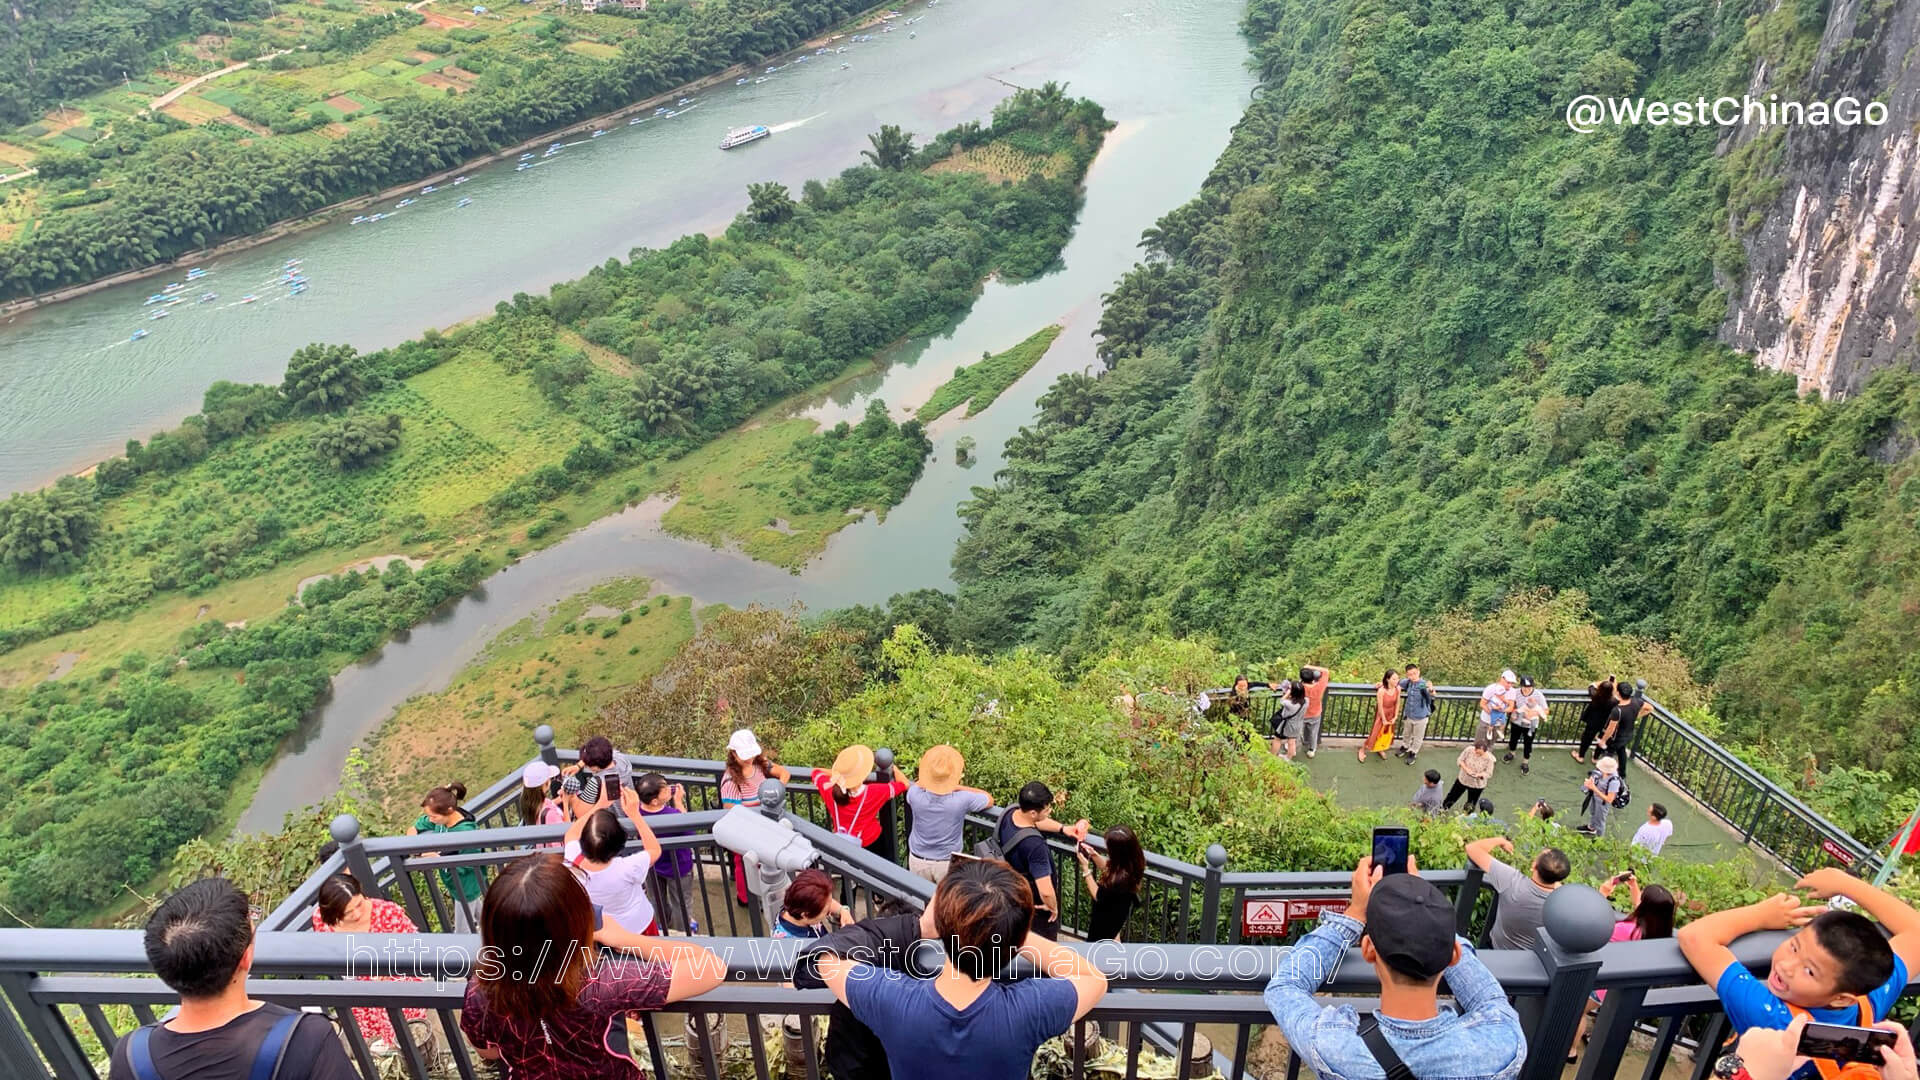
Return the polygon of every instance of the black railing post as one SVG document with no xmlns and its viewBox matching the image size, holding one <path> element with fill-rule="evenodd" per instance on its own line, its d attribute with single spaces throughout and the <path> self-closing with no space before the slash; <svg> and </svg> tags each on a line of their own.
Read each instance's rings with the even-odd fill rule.
<svg viewBox="0 0 1920 1080">
<path fill-rule="evenodd" d="M 338 844 L 346 866 L 346 870 L 362 887 L 362 891 L 370 897 L 390 900 L 391 896 L 377 881 L 361 835 L 361 826 L 355 816 L 342 813 L 330 823 L 329 830 L 332 837 Z"/>
<path fill-rule="evenodd" d="M 1207 944 L 1216 944 L 1218 940 L 1222 874 L 1228 861 L 1228 853 L 1223 845 L 1215 843 L 1208 846 L 1204 853 L 1204 886 L 1201 917 L 1203 925 L 1201 940 Z"/>
<path fill-rule="evenodd" d="M 881 807 L 879 814 L 880 834 L 869 850 L 890 862 L 898 863 L 896 838 L 897 818 L 897 800 L 889 799 Z M 876 781 L 882 784 L 892 783 L 893 778 L 894 752 L 889 748 L 881 747 L 874 751 Z"/>
<path fill-rule="evenodd" d="M 1456 933 L 1472 941 L 1471 926 L 1485 872 L 1470 860 L 1465 867 L 1465 877 L 1459 887 L 1455 902 L 1456 910 Z"/>
<path fill-rule="evenodd" d="M 1558 1080 L 1564 1070 L 1564 1058 L 1576 1037 L 1602 962 L 1596 951 L 1608 942 L 1614 923 L 1614 911 L 1606 899 L 1588 885 L 1562 885 L 1549 896 L 1543 912 L 1545 926 L 1534 952 L 1548 974 L 1549 984 L 1544 997 L 1519 999 L 1522 1027 L 1527 1033 L 1528 1056 L 1518 1080 Z M 1631 1011 L 1616 1010 L 1630 1026 Z"/>
<path fill-rule="evenodd" d="M 60 1080 L 92 1080 L 93 1071 L 57 1004 L 35 1005 L 29 988 L 34 976 L 25 972 L 0 973 L 0 991 L 11 1004 L 22 1025 L 43 1054 L 53 1073 Z"/>
<path fill-rule="evenodd" d="M 558 751 L 555 746 L 555 732 L 550 725 L 543 724 L 537 726 L 533 733 L 538 749 L 538 755 L 542 761 L 550 765 L 559 765 Z"/>
</svg>

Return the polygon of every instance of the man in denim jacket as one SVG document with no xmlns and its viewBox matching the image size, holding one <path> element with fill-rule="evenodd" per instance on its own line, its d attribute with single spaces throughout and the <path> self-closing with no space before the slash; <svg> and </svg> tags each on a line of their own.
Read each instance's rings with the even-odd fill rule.
<svg viewBox="0 0 1920 1080">
<path fill-rule="evenodd" d="M 1518 1075 L 1527 1052 L 1518 1017 L 1499 984 L 1476 956 L 1472 946 L 1454 934 L 1454 911 L 1442 893 L 1412 872 L 1384 878 L 1368 858 L 1361 860 L 1353 876 L 1351 903 L 1344 914 L 1329 914 L 1283 958 L 1265 991 L 1264 998 L 1296 1055 L 1322 1080 L 1384 1080 L 1385 1072 L 1357 1029 L 1367 1022 L 1349 1005 L 1322 1006 L 1313 996 L 1357 940 L 1365 960 L 1373 965 L 1381 985 L 1377 1024 L 1387 1043 L 1418 1080 L 1508 1080 Z M 1443 974 L 1455 1001 L 1452 1007 L 1438 1003 L 1439 985 Z"/>
</svg>

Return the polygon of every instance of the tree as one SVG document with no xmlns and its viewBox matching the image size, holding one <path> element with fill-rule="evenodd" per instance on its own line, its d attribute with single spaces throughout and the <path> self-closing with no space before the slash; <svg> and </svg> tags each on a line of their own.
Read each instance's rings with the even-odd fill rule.
<svg viewBox="0 0 1920 1080">
<path fill-rule="evenodd" d="M 904 168 L 914 152 L 913 136 L 896 125 L 884 125 L 879 132 L 868 136 L 872 148 L 863 152 L 863 156 L 876 166 L 883 169 L 896 170 Z"/>
<path fill-rule="evenodd" d="M 297 410 L 317 412 L 337 411 L 361 397 L 364 392 L 364 382 L 358 369 L 357 352 L 352 346 L 314 343 L 297 350 L 290 359 L 281 391 L 290 405 Z"/>
<path fill-rule="evenodd" d="M 67 476 L 50 489 L 17 494 L 0 506 L 0 565 L 22 570 L 59 569 L 73 565 L 100 523 L 92 482 Z"/>
<path fill-rule="evenodd" d="M 748 213 L 756 221 L 764 225 L 776 225 L 791 219 L 796 209 L 786 186 L 775 182 L 749 184 L 750 203 Z"/>
<path fill-rule="evenodd" d="M 322 463 L 343 471 L 359 467 L 399 445 L 402 420 L 398 414 L 387 414 L 384 418 L 361 414 L 328 423 L 311 437 L 315 457 Z"/>
</svg>

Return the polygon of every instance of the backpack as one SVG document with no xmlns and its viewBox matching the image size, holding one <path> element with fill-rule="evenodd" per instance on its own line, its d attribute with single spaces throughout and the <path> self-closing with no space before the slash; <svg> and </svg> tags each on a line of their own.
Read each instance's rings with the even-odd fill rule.
<svg viewBox="0 0 1920 1080">
<path fill-rule="evenodd" d="M 256 1052 L 247 1074 L 248 1080 L 276 1080 L 293 1033 L 299 1022 L 306 1014 L 300 1011 L 294 1011 L 277 1019 L 269 1029 Z M 135 1028 L 128 1036 L 127 1062 L 137 1080 L 163 1080 L 153 1061 L 149 1040 L 156 1023 Z"/>
<path fill-rule="evenodd" d="M 1028 838 L 1040 837 L 1041 833 L 1033 827 L 1023 827 L 1015 830 L 1010 837 L 1006 848 L 1002 848 L 997 838 L 997 829 L 995 834 L 979 841 L 974 845 L 973 852 L 974 857 L 982 859 L 1005 861 L 1006 851 L 1018 846 Z"/>
<path fill-rule="evenodd" d="M 1630 790 L 1625 780 L 1621 778 L 1620 789 L 1611 801 L 1611 806 L 1615 809 L 1624 809 L 1629 805 L 1631 797 Z"/>
</svg>

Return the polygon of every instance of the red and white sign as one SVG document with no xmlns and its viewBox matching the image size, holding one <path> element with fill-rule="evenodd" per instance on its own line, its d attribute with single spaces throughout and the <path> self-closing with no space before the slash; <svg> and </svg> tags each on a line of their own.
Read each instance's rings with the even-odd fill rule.
<svg viewBox="0 0 1920 1080">
<path fill-rule="evenodd" d="M 1342 912 L 1349 906 L 1350 897 L 1343 895 L 1317 894 L 1303 897 L 1269 896 L 1250 896 L 1243 899 L 1242 916 L 1242 937 L 1277 936 L 1284 935 L 1292 921 L 1298 919 L 1317 920 L 1324 911 Z"/>
<path fill-rule="evenodd" d="M 1831 839 L 1823 839 L 1821 846 L 1826 853 L 1844 866 L 1852 866 L 1856 861 L 1855 855 Z"/>
</svg>

